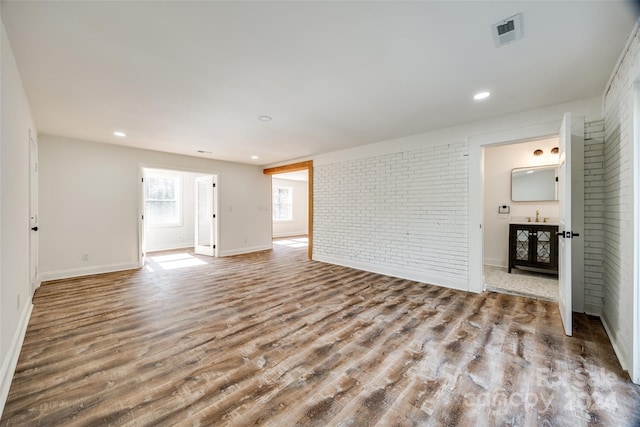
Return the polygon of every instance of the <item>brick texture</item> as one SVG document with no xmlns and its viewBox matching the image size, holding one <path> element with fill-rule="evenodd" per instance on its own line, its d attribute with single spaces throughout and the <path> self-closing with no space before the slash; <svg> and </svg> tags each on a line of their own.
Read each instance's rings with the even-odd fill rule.
<svg viewBox="0 0 640 427">
<path fill-rule="evenodd" d="M 413 150 L 314 167 L 314 254 L 340 260 L 346 264 L 367 265 L 373 270 L 388 269 L 407 272 L 434 276 L 461 283 L 468 282 L 468 232 L 468 148 L 466 142 L 425 147 Z"/>
<path fill-rule="evenodd" d="M 633 325 L 633 201 L 633 125 L 634 103 L 633 84 L 640 74 L 640 36 L 637 31 L 631 35 L 628 51 L 624 52 L 619 67 L 615 70 L 610 84 L 605 91 L 604 102 L 605 121 L 604 168 L 604 300 L 603 321 L 609 332 L 615 349 L 624 368 L 629 368 L 631 362 Z"/>
<path fill-rule="evenodd" d="M 584 183 L 585 201 L 584 214 L 585 218 L 584 229 L 585 242 L 584 257 L 584 281 L 585 285 L 584 294 L 584 299 L 587 310 L 601 312 L 604 302 L 604 207 L 605 193 L 604 188 L 605 184 L 604 177 L 604 119 L 585 123 L 584 162 Z"/>
</svg>

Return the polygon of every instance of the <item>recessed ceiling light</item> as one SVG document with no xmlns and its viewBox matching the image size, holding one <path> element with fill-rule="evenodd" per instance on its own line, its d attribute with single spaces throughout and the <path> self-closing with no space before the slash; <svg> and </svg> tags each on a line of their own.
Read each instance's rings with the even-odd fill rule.
<svg viewBox="0 0 640 427">
<path fill-rule="evenodd" d="M 488 98 L 490 96 L 490 92 L 486 92 L 480 92 L 476 94 L 473 96 L 474 100 L 480 100 Z"/>
<path fill-rule="evenodd" d="M 118 137 L 126 137 L 126 134 L 123 132 L 119 131 L 115 131 L 113 134 Z"/>
<path fill-rule="evenodd" d="M 256 160 L 260 158 L 256 155 L 252 155 L 251 158 L 251 159 Z"/>
<path fill-rule="evenodd" d="M 267 115 L 262 115 L 257 118 L 261 121 L 271 121 L 272 119 L 272 117 Z"/>
</svg>

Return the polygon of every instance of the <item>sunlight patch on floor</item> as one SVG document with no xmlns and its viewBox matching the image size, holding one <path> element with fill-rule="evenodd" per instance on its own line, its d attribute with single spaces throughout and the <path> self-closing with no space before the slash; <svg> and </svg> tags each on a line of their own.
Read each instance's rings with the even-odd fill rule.
<svg viewBox="0 0 640 427">
<path fill-rule="evenodd" d="M 148 258 L 150 262 L 146 263 L 145 269 L 149 271 L 168 270 L 172 270 L 181 268 L 185 268 L 197 266 L 206 265 L 207 263 L 187 253 L 178 253 L 176 254 L 153 256 Z"/>
<path fill-rule="evenodd" d="M 295 238 L 283 239 L 273 240 L 273 244 L 294 248 L 299 248 L 308 247 L 308 237 L 301 237 L 299 238 Z"/>
</svg>

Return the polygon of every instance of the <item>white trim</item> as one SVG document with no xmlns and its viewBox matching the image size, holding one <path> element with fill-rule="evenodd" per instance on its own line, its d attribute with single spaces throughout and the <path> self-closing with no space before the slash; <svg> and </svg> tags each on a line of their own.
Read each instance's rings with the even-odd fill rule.
<svg viewBox="0 0 640 427">
<path fill-rule="evenodd" d="M 356 269 L 385 275 L 434 285 L 458 290 L 467 291 L 467 283 L 463 280 L 456 280 L 434 274 L 417 272 L 387 267 L 340 258 L 327 256 L 318 256 L 314 255 L 312 260 L 316 261 L 343 266 Z"/>
<path fill-rule="evenodd" d="M 184 242 L 182 243 L 176 243 L 172 244 L 160 245 L 159 246 L 152 249 L 147 248 L 147 255 L 150 253 L 161 251 L 173 250 L 177 250 L 182 249 L 189 250 L 194 248 L 194 246 L 193 242 Z"/>
<path fill-rule="evenodd" d="M 5 359 L 0 370 L 0 377 L 1 381 L 0 388 L 0 417 L 1 417 L 10 389 L 11 384 L 15 371 L 24 339 L 26 334 L 27 328 L 33 308 L 33 305 L 30 301 L 29 304 L 25 304 L 25 309 L 24 309 L 17 328 L 15 332 Z"/>
<path fill-rule="evenodd" d="M 469 238 L 468 245 L 468 289 L 473 292 L 479 293 L 484 291 L 485 287 L 483 272 L 484 255 L 483 248 L 483 205 L 484 201 L 483 184 L 484 174 L 483 170 L 484 166 L 484 151 L 480 143 L 473 143 L 473 137 L 468 140 L 469 164 L 469 175 L 468 234 Z"/>
<path fill-rule="evenodd" d="M 273 245 L 269 244 L 270 245 L 264 245 L 245 248 L 222 251 L 217 252 L 217 256 L 222 257 L 238 255 L 245 254 L 262 251 L 267 250 L 271 250 Z"/>
<path fill-rule="evenodd" d="M 121 271 L 139 269 L 140 267 L 137 261 L 130 263 L 114 264 L 108 265 L 96 266 L 54 271 L 50 272 L 44 272 L 40 274 L 41 281 L 46 281 L 62 279 L 85 276 L 99 274 Z"/>
<path fill-rule="evenodd" d="M 291 237 L 304 236 L 308 234 L 308 230 L 306 227 L 305 229 L 298 231 L 292 231 L 281 233 L 275 233 L 273 234 L 273 238 Z"/>
<path fill-rule="evenodd" d="M 483 292 L 483 203 L 484 198 L 483 177 L 484 157 L 483 148 L 495 145 L 503 145 L 546 138 L 550 136 L 557 135 L 560 124 L 560 120 L 538 124 L 479 135 L 473 135 L 468 139 L 469 159 L 469 196 L 468 219 L 469 249 L 468 253 L 469 279 L 468 289 L 472 292 Z"/>
<path fill-rule="evenodd" d="M 618 342 L 614 338 L 616 335 L 611 332 L 615 330 L 609 326 L 607 322 L 606 316 L 601 316 L 601 320 L 610 342 L 613 348 L 617 358 L 623 370 L 629 372 L 629 368 L 625 358 L 621 357 L 625 354 L 621 350 L 617 343 Z"/>
<path fill-rule="evenodd" d="M 640 81 L 636 80 L 633 87 L 633 108 L 632 112 L 633 116 L 633 167 L 633 232 L 634 236 L 633 253 L 633 314 L 632 337 L 632 368 L 630 373 L 633 382 L 640 385 L 640 201 L 638 196 L 640 193 L 640 90 Z"/>
</svg>

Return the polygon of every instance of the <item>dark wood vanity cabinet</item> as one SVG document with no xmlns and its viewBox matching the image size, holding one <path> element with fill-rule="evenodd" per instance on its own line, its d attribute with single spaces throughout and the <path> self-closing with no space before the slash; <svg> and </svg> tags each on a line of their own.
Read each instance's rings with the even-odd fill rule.
<svg viewBox="0 0 640 427">
<path fill-rule="evenodd" d="M 549 225 L 541 223 L 525 224 L 510 224 L 509 235 L 509 261 L 508 272 L 511 273 L 512 268 L 524 267 L 550 273 L 557 274 L 558 270 L 558 238 L 556 234 L 558 227 L 557 225 Z"/>
</svg>

